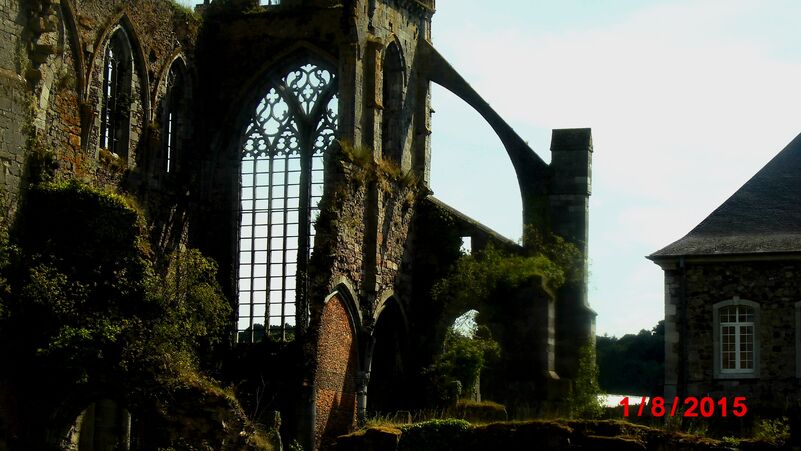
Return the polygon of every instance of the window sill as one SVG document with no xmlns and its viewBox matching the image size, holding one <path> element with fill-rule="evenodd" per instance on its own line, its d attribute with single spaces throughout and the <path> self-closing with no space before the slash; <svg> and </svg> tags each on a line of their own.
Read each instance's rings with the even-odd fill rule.
<svg viewBox="0 0 801 451">
<path fill-rule="evenodd" d="M 740 379 L 759 379 L 759 373 L 755 371 L 750 372 L 719 372 L 715 374 L 715 379 L 725 380 Z"/>
</svg>

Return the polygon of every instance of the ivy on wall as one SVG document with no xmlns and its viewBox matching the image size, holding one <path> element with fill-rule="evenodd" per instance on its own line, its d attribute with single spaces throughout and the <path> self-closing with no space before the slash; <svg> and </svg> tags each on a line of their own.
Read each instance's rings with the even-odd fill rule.
<svg viewBox="0 0 801 451">
<path fill-rule="evenodd" d="M 17 411 L 4 408 L 14 423 L 25 424 L 30 432 L 39 421 L 42 428 L 63 428 L 75 421 L 74 416 L 99 396 L 116 399 L 132 411 L 146 418 L 156 430 L 150 438 L 165 446 L 180 439 L 194 444 L 215 447 L 226 440 L 240 443 L 244 450 L 260 439 L 246 419 L 232 391 L 222 388 L 202 370 L 198 357 L 222 342 L 232 311 L 217 281 L 217 265 L 194 249 L 181 249 L 160 259 L 150 250 L 144 216 L 135 202 L 124 196 L 103 191 L 75 181 L 34 185 L 28 191 L 10 233 L 0 241 L 0 352 L 5 362 L 0 378 L 9 390 L 26 401 Z"/>
</svg>

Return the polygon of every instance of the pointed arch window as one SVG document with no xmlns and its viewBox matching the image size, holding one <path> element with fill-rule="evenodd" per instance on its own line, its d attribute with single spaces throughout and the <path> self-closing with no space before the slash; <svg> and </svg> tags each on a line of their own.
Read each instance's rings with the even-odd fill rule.
<svg viewBox="0 0 801 451">
<path fill-rule="evenodd" d="M 184 64 L 181 59 L 176 59 L 171 66 L 168 75 L 162 131 L 163 143 L 163 168 L 166 173 L 175 173 L 181 163 L 183 140 L 186 135 L 187 122 L 187 83 Z"/>
<path fill-rule="evenodd" d="M 401 123 L 404 81 L 403 65 L 399 48 L 397 44 L 393 42 L 386 48 L 383 66 L 383 85 L 382 94 L 383 98 L 382 129 L 382 157 L 399 164 L 402 160 L 403 144 L 403 136 Z"/>
<path fill-rule="evenodd" d="M 333 72 L 316 64 L 306 63 L 275 74 L 269 81 L 267 92 L 252 114 L 241 145 L 239 257 L 238 340 L 242 342 L 261 341 L 266 333 L 278 339 L 292 339 L 297 321 L 306 310 L 305 291 L 305 275 L 314 235 L 312 220 L 317 214 L 324 183 L 323 156 L 334 140 L 337 124 L 338 103 L 336 78 Z"/>
<path fill-rule="evenodd" d="M 130 109 L 132 82 L 132 55 L 129 41 L 124 29 L 119 27 L 111 36 L 105 50 L 103 63 L 102 104 L 100 119 L 100 147 L 109 151 L 116 156 L 127 160 L 128 154 L 130 123 Z"/>
</svg>

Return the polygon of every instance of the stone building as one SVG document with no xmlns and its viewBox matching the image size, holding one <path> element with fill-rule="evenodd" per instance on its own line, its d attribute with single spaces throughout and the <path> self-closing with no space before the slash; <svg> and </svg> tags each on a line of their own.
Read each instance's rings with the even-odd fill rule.
<svg viewBox="0 0 801 451">
<path fill-rule="evenodd" d="M 801 300 L 801 212 L 798 207 L 798 193 L 801 188 L 801 134 L 792 141 L 735 193 L 683 238 L 648 256 L 665 271 L 665 394 L 666 398 L 709 395 L 715 398 L 742 396 L 746 398 L 748 408 L 774 413 L 797 409 L 801 400 Z"/>
<path fill-rule="evenodd" d="M 459 255 L 462 238 L 470 237 L 475 250 L 491 242 L 514 249 L 520 247 L 430 196 L 431 81 L 447 88 L 478 111 L 498 135 L 518 177 L 523 203 L 509 214 L 520 214 L 523 223 L 565 237 L 586 255 L 592 143 L 589 129 L 553 130 L 551 164 L 546 164 L 435 49 L 430 39 L 434 0 L 215 0 L 189 11 L 166 0 L 10 0 L 0 4 L 0 203 L 4 227 L 11 222 L 26 185 L 26 168 L 43 154 L 53 156 L 55 176 L 133 194 L 147 210 L 153 249 L 162 254 L 182 244 L 198 248 L 219 262 L 221 284 L 235 308 L 229 351 L 219 358 L 222 374 L 241 389 L 240 397 L 257 396 L 254 419 L 265 422 L 270 411 L 281 412 L 283 438 L 300 440 L 309 449 L 325 445 L 328 438 L 350 430 L 369 410 L 413 409 L 426 405 L 424 382 L 420 372 L 438 352 L 447 326 L 463 312 L 432 307 L 430 289 Z M 514 331 L 494 330 L 507 350 L 505 383 L 494 392 L 501 403 L 537 410 L 570 391 L 580 349 L 594 340 L 594 315 L 587 302 L 585 258 L 581 276 L 564 285 L 554 297 L 536 284 L 521 294 Z M 119 412 L 121 393 L 105 393 L 102 401 L 69 398 L 63 411 Z M 58 444 L 75 419 L 61 418 L 44 429 L 26 431 L 28 443 Z M 130 416 L 147 419 L 147 412 L 126 412 L 130 437 Z"/>
</svg>

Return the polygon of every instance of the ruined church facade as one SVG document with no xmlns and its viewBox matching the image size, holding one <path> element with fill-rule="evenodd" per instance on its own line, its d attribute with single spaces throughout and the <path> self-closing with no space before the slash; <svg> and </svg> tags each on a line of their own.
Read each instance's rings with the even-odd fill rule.
<svg viewBox="0 0 801 451">
<path fill-rule="evenodd" d="M 354 0 L 208 1 L 192 12 L 165 0 L 11 0 L 0 6 L 0 164 L 0 198 L 7 227 L 26 188 L 26 171 L 44 155 L 52 156 L 54 176 L 126 192 L 140 200 L 148 215 L 153 249 L 161 254 L 184 244 L 199 248 L 220 265 L 220 281 L 233 306 L 229 353 L 221 358 L 221 371 L 258 400 L 257 422 L 269 411 L 280 411 L 284 438 L 296 438 L 310 450 L 351 429 L 369 412 L 419 408 L 427 402 L 423 369 L 440 349 L 447 326 L 463 312 L 432 304 L 430 289 L 460 255 L 461 238 L 470 237 L 476 251 L 489 243 L 513 249 L 520 247 L 437 200 L 430 191 L 431 83 L 442 85 L 477 110 L 498 135 L 518 177 L 523 204 L 509 212 L 523 221 L 576 244 L 585 257 L 580 277 L 567 283 L 554 295 L 535 285 L 519 294 L 515 325 L 504 324 L 501 316 L 490 326 L 506 352 L 502 387 L 490 392 L 513 409 L 539 411 L 570 391 L 580 351 L 594 339 L 594 315 L 587 302 L 586 261 L 592 141 L 589 129 L 553 130 L 551 164 L 545 163 L 436 50 L 430 39 L 434 0 Z"/>
</svg>

